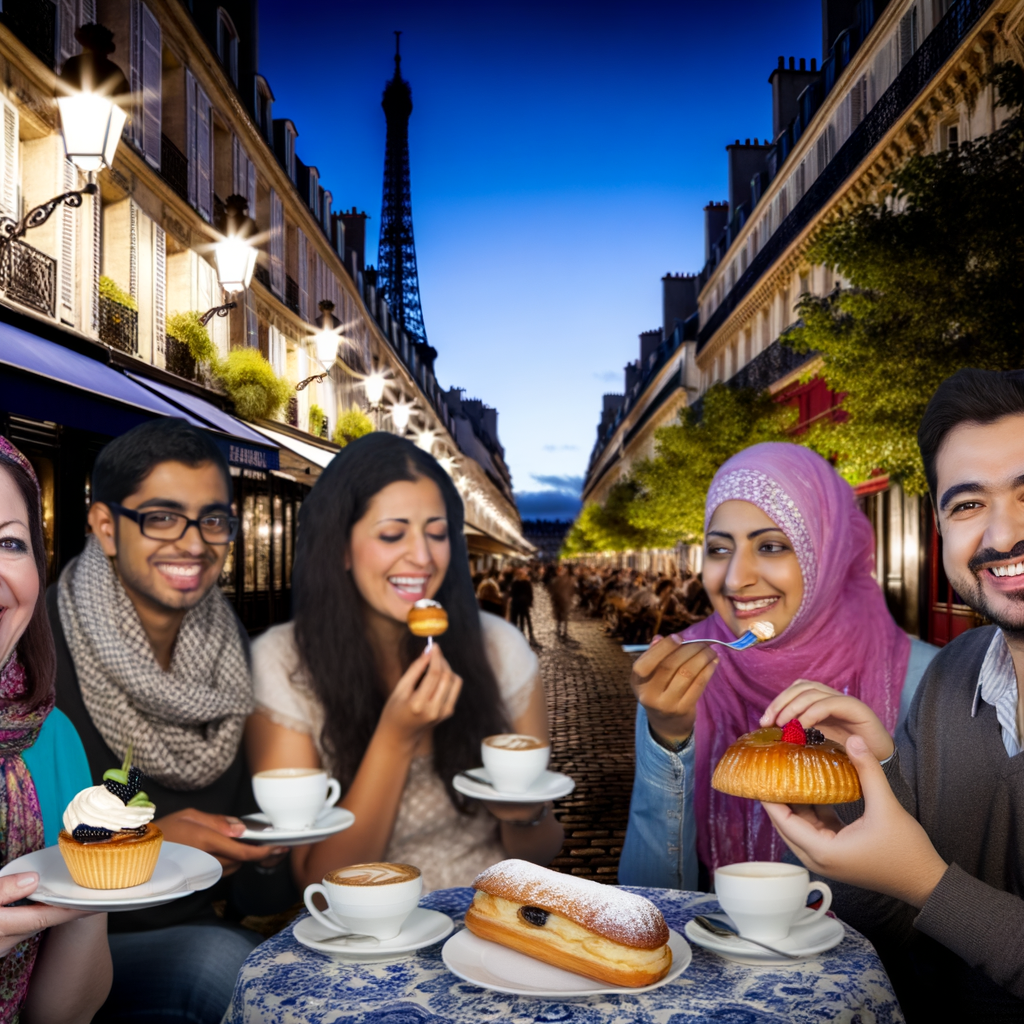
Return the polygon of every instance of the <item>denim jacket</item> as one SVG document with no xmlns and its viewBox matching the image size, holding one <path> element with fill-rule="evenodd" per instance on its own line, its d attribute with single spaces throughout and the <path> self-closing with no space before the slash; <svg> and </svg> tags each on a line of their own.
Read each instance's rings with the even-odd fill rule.
<svg viewBox="0 0 1024 1024">
<path fill-rule="evenodd" d="M 644 708 L 638 705 L 635 732 L 636 766 L 627 833 L 620 860 L 618 876 L 621 884 L 629 885 L 697 890 L 698 868 L 694 806 L 695 748 L 693 733 L 677 751 L 667 749 L 654 740 Z M 899 726 L 907 715 L 913 695 L 927 666 L 938 649 L 916 638 L 911 638 L 911 650 L 901 698 Z"/>
</svg>

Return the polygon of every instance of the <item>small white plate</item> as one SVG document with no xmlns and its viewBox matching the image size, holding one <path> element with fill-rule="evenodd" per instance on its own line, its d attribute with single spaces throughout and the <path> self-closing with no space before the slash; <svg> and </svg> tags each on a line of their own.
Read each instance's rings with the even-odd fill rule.
<svg viewBox="0 0 1024 1024">
<path fill-rule="evenodd" d="M 547 769 L 528 791 L 514 794 L 497 791 L 491 786 L 481 782 L 476 782 L 464 775 L 456 775 L 453 780 L 453 785 L 456 791 L 468 797 L 496 802 L 527 803 L 539 803 L 562 798 L 573 792 L 576 783 L 570 776 Z M 489 780 L 489 774 L 485 768 L 479 767 L 471 770 L 473 775 Z"/>
<path fill-rule="evenodd" d="M 440 912 L 423 908 L 417 908 L 410 914 L 397 938 L 374 944 L 359 941 L 347 942 L 344 936 L 330 930 L 310 916 L 303 918 L 294 925 L 293 933 L 297 941 L 308 948 L 340 960 L 358 961 L 363 963 L 386 961 L 439 942 L 448 936 L 455 926 L 450 917 Z"/>
<path fill-rule="evenodd" d="M 667 975 L 655 984 L 639 987 L 613 986 L 567 971 L 475 935 L 466 928 L 454 935 L 442 948 L 442 957 L 449 970 L 463 980 L 486 989 L 509 994 L 562 1000 L 603 994 L 634 995 L 651 991 L 673 982 L 690 965 L 692 954 L 689 945 L 677 932 L 670 930 L 669 946 L 672 953 L 672 965 Z"/>
<path fill-rule="evenodd" d="M 711 934 L 692 919 L 686 925 L 684 930 L 687 937 L 691 942 L 717 953 L 727 959 L 743 964 L 780 966 L 793 965 L 799 962 L 775 955 L 738 937 L 728 938 Z M 839 920 L 827 915 L 810 923 L 794 926 L 787 937 L 768 943 L 783 951 L 808 959 L 837 946 L 845 936 L 845 929 Z"/>
<path fill-rule="evenodd" d="M 288 847 L 310 844 L 351 827 L 355 820 L 354 814 L 343 807 L 331 807 L 322 813 L 313 826 L 303 829 L 275 829 L 266 814 L 258 813 L 243 816 L 241 820 L 247 827 L 245 832 L 238 838 L 244 841 Z"/>
<path fill-rule="evenodd" d="M 34 901 L 54 905 L 101 912 L 132 910 L 161 905 L 210 887 L 220 879 L 222 872 L 219 862 L 209 854 L 194 848 L 163 840 L 156 867 L 150 881 L 134 887 L 113 890 L 93 889 L 77 885 L 72 879 L 57 845 L 16 858 L 0 870 L 0 876 L 29 871 L 37 872 L 39 877 L 38 887 L 28 898 Z"/>
</svg>

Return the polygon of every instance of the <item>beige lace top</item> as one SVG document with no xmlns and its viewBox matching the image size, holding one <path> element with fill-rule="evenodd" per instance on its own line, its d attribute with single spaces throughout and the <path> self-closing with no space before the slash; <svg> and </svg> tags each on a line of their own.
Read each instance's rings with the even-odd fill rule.
<svg viewBox="0 0 1024 1024">
<path fill-rule="evenodd" d="M 431 756 L 415 757 L 409 770 L 385 860 L 414 864 L 422 870 L 425 891 L 469 884 L 480 871 L 505 857 L 496 820 L 480 806 L 472 816 L 461 814 L 452 806 L 443 783 L 433 769 Z M 326 762 L 320 741 L 324 712 L 301 678 L 291 622 L 269 629 L 252 644 L 254 690 L 257 708 L 280 725 L 311 736 L 325 766 Z M 494 672 L 509 719 L 514 722 L 527 710 L 535 687 L 540 685 L 537 658 L 520 631 L 504 620 L 481 611 L 481 624 L 486 653 Z"/>
</svg>

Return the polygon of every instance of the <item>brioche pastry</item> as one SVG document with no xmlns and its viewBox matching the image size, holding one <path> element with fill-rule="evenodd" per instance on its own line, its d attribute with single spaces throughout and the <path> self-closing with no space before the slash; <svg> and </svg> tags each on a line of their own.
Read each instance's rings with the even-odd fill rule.
<svg viewBox="0 0 1024 1024">
<path fill-rule="evenodd" d="M 407 617 L 407 623 L 410 630 L 415 636 L 424 637 L 432 637 L 442 635 L 448 629 L 448 617 L 446 611 L 438 602 L 426 598 L 415 602 Z"/>
<path fill-rule="evenodd" d="M 562 874 L 513 858 L 489 867 L 473 882 L 476 893 L 464 920 L 472 934 L 508 947 L 556 967 L 611 985 L 633 987 L 649 986 L 664 977 L 672 965 L 668 928 L 658 907 L 643 897 L 578 877 Z"/>
<path fill-rule="evenodd" d="M 743 735 L 727 749 L 715 769 L 711 787 L 721 792 L 745 798 L 788 804 L 830 804 L 845 803 L 861 799 L 860 780 L 842 745 L 827 739 L 816 729 L 805 730 L 795 718 L 785 726 L 759 729 Z"/>
</svg>

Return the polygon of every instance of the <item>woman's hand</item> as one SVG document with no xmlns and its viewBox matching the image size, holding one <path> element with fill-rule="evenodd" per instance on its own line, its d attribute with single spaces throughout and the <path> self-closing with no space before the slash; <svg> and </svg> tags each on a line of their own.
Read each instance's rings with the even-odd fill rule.
<svg viewBox="0 0 1024 1024">
<path fill-rule="evenodd" d="M 639 702 L 646 710 L 651 727 L 661 737 L 676 744 L 687 739 L 693 731 L 698 700 L 720 661 L 709 645 L 699 644 L 679 645 L 672 637 L 660 638 L 656 637 L 650 648 L 634 663 L 630 683 Z"/>
<path fill-rule="evenodd" d="M 431 650 L 420 655 L 404 673 L 387 700 L 376 730 L 397 745 L 415 748 L 424 733 L 452 715 L 462 686 L 462 679 L 452 671 L 436 641 Z"/>
<path fill-rule="evenodd" d="M 808 680 L 798 680 L 775 698 L 761 717 L 761 727 L 784 724 L 796 718 L 804 728 L 816 727 L 830 739 L 845 745 L 852 736 L 860 736 L 878 761 L 884 761 L 893 755 L 895 747 L 893 740 L 871 708 L 859 699 L 845 695 L 823 684 Z"/>
<path fill-rule="evenodd" d="M 274 866 L 286 852 L 288 848 L 264 845 L 256 845 L 237 841 L 246 830 L 244 823 L 236 817 L 213 814 L 187 808 L 158 819 L 154 822 L 161 830 L 167 840 L 199 849 L 212 855 L 220 862 L 225 876 L 232 874 L 247 862 L 255 862 L 263 866 Z"/>
<path fill-rule="evenodd" d="M 92 916 L 92 912 L 73 909 L 55 907 L 38 903 L 15 907 L 9 905 L 25 898 L 36 890 L 40 876 L 33 871 L 0 877 L 0 956 L 6 955 L 17 944 L 46 929 L 61 925 L 82 917 Z"/>
</svg>

